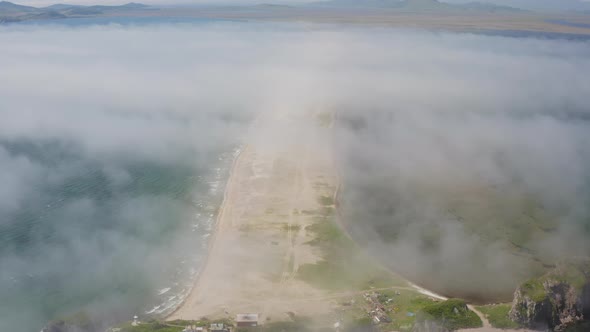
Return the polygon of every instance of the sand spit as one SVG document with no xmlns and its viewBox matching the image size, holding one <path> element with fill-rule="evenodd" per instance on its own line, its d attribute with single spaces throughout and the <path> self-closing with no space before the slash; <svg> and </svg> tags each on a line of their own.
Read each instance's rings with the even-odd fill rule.
<svg viewBox="0 0 590 332">
<path fill-rule="evenodd" d="M 300 315 L 309 315 L 329 312 L 332 307 L 328 294 L 295 278 L 299 266 L 319 260 L 319 253 L 307 243 L 312 239 L 305 229 L 310 222 L 304 212 L 319 209 L 318 196 L 334 194 L 335 180 L 330 154 L 312 142 L 313 129 L 297 138 L 298 133 L 291 130 L 295 122 L 299 124 L 301 119 L 291 118 L 284 114 L 276 114 L 266 120 L 264 125 L 259 121 L 254 125 L 252 138 L 236 160 L 227 185 L 225 199 L 218 218 L 215 234 L 211 240 L 209 255 L 200 275 L 187 299 L 168 319 L 189 319 L 234 317 L 238 313 L 259 313 L 261 322 L 270 318 L 279 320 L 288 318 L 288 311 Z M 286 129 L 272 133 L 262 131 L 270 127 Z M 276 138 L 276 142 L 265 138 Z M 311 126 L 314 122 L 307 119 Z M 272 127 L 268 122 L 273 120 Z"/>
<path fill-rule="evenodd" d="M 322 209 L 319 197 L 334 197 L 338 179 L 332 158 L 329 130 L 318 125 L 310 115 L 298 117 L 290 114 L 275 113 L 256 121 L 247 145 L 236 158 L 227 184 L 223 203 L 217 219 L 216 229 L 210 241 L 209 255 L 193 288 L 183 304 L 166 319 L 171 320 L 182 319 L 189 320 L 231 318 L 240 313 L 259 313 L 259 323 L 288 320 L 291 315 L 314 317 L 331 316 L 343 300 L 367 292 L 356 290 L 333 292 L 311 286 L 296 277 L 300 266 L 322 260 L 321 252 L 309 243 L 314 237 L 305 228 L 313 224 L 308 212 Z M 446 298 L 404 280 L 402 283 L 386 289 L 411 290 L 429 297 L 441 300 Z M 470 306 L 481 318 L 484 324 L 483 328 L 464 330 L 475 332 L 509 331 L 492 328 L 482 313 Z"/>
</svg>

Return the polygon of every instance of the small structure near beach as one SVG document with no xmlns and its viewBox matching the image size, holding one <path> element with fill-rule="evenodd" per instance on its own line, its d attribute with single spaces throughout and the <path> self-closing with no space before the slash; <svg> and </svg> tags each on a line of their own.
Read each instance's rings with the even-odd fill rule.
<svg viewBox="0 0 590 332">
<path fill-rule="evenodd" d="M 258 318 L 259 318 L 258 314 L 254 314 L 250 313 L 248 314 L 237 314 L 236 317 L 236 326 L 239 327 L 254 327 L 258 326 Z"/>
<path fill-rule="evenodd" d="M 222 323 L 212 323 L 214 324 L 210 324 L 209 332 L 228 332 L 230 331 L 229 327 L 226 326 Z"/>
</svg>

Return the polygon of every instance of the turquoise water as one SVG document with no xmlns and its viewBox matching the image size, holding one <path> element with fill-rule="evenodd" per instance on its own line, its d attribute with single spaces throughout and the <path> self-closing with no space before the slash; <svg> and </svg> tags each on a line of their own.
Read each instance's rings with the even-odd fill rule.
<svg viewBox="0 0 590 332">
<path fill-rule="evenodd" d="M 133 315 L 164 314 L 173 308 L 187 292 L 198 268 L 217 208 L 222 198 L 223 183 L 233 155 L 226 151 L 213 152 L 207 164 L 195 165 L 188 162 L 161 163 L 136 157 L 94 158 L 85 154 L 73 144 L 56 141 L 49 142 L 18 140 L 14 141 L 0 141 L 0 150 L 14 158 L 25 158 L 46 170 L 45 175 L 34 180 L 34 192 L 27 196 L 26 203 L 16 210 L 0 212 L 0 311 L 0 331 L 38 331 L 48 320 L 79 314 L 89 315 L 104 323 L 127 319 Z"/>
</svg>

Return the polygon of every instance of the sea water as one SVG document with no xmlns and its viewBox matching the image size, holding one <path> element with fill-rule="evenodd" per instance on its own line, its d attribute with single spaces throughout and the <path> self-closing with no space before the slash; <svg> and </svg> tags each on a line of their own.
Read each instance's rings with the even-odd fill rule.
<svg viewBox="0 0 590 332">
<path fill-rule="evenodd" d="M 0 331 L 21 332 L 39 331 L 49 321 L 59 319 L 94 322 L 102 327 L 130 320 L 137 314 L 141 320 L 168 315 L 186 297 L 199 273 L 220 204 L 231 165 L 237 153 L 238 143 L 229 137 L 226 142 L 191 142 L 198 134 L 188 135 L 186 144 L 180 143 L 187 131 L 185 118 L 177 120 L 172 116 L 161 116 L 152 122 L 165 122 L 166 128 L 178 127 L 179 134 L 165 150 L 167 156 L 156 156 L 149 144 L 163 140 L 158 137 L 151 141 L 130 147 L 121 142 L 121 148 L 106 150 L 99 140 L 90 148 L 84 145 L 84 139 L 48 138 L 41 134 L 10 135 L 0 134 Z M 139 128 L 151 119 L 147 116 L 100 110 L 88 112 L 111 113 L 103 116 L 120 128 L 128 126 L 128 136 L 146 135 Z M 171 20 L 81 19 L 47 23 L 79 27 L 101 24 L 133 24 L 169 24 Z M 200 124 L 192 124 L 191 129 L 208 128 L 204 116 Z M 76 118 L 68 120 L 74 127 L 81 118 Z M 106 140 L 110 133 L 108 128 L 102 128 Z M 21 199 L 18 204 L 12 200 L 18 195 Z M 23 24 L 42 25 L 41 21 Z M 137 116 L 138 123 L 129 120 Z"/>
<path fill-rule="evenodd" d="M 24 140 L 8 141 L 0 141 L 0 152 L 40 165 L 47 170 L 46 176 L 34 180 L 35 191 L 27 196 L 26 204 L 15 210 L 6 208 L 0 214 L 0 331 L 38 331 L 47 321 L 58 318 L 83 319 L 90 317 L 109 323 L 131 318 L 133 314 L 142 317 L 168 314 L 187 295 L 200 266 L 222 197 L 224 186 L 235 151 L 215 151 L 206 165 L 172 164 L 139 159 L 121 160 L 94 160 L 68 144 Z"/>
</svg>

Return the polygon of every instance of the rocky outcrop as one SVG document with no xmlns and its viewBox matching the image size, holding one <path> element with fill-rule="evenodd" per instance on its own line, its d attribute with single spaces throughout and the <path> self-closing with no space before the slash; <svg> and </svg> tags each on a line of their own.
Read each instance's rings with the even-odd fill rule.
<svg viewBox="0 0 590 332">
<path fill-rule="evenodd" d="M 64 319 L 61 319 L 49 322 L 40 332 L 93 332 L 101 330 L 89 317 L 83 312 L 79 312 L 69 316 Z"/>
<path fill-rule="evenodd" d="M 66 323 L 67 322 L 61 321 L 53 321 L 55 322 L 51 322 L 44 327 L 41 331 L 42 332 L 91 332 L 91 330 L 88 330 L 82 327 Z"/>
<path fill-rule="evenodd" d="M 547 329 L 557 331 L 563 331 L 567 328 L 590 318 L 588 314 L 590 309 L 590 264 L 584 263 L 568 264 L 560 265 L 554 270 L 539 278 L 529 280 L 521 285 L 515 292 L 513 303 L 509 316 L 512 320 L 530 328 L 539 329 Z"/>
</svg>

